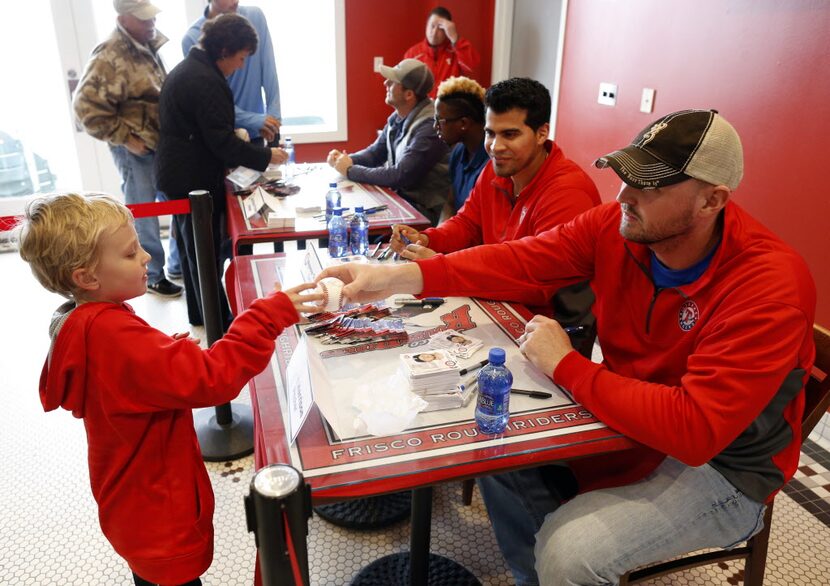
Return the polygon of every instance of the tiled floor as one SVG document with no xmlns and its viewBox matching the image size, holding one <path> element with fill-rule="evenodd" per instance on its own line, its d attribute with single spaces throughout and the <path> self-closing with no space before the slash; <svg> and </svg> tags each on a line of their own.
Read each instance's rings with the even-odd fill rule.
<svg viewBox="0 0 830 586">
<path fill-rule="evenodd" d="M 64 412 L 43 413 L 38 400 L 37 381 L 48 344 L 47 328 L 51 313 L 61 300 L 39 288 L 16 253 L 0 254 L 0 301 L 3 329 L 0 339 L 0 394 L 3 410 L 0 440 L 0 579 L 0 585 L 130 585 L 130 573 L 100 533 L 86 473 L 86 446 L 82 423 Z M 805 586 L 830 585 L 830 454 L 816 442 L 806 443 L 797 479 L 776 500 L 766 581 L 768 585 Z M 496 546 L 478 492 L 471 507 L 461 506 L 459 482 L 437 488 L 433 513 L 432 550 L 459 561 L 476 574 L 484 585 L 500 586 L 512 583 Z M 255 554 L 252 536 L 246 531 L 242 500 L 252 476 L 252 456 L 234 462 L 207 464 L 216 494 L 216 542 L 214 563 L 203 579 L 207 586 L 251 584 Z M 315 517 L 310 524 L 309 544 L 312 585 L 319 586 L 347 585 L 362 566 L 382 555 L 407 550 L 408 527 L 405 522 L 386 530 L 362 533 L 337 528 Z M 188 330 L 183 300 L 164 300 L 147 295 L 133 303 L 138 313 L 158 328 L 171 333 Z M 723 566 L 699 569 L 659 580 L 653 584 L 711 585 L 738 584 L 740 575 L 731 563 Z"/>
</svg>

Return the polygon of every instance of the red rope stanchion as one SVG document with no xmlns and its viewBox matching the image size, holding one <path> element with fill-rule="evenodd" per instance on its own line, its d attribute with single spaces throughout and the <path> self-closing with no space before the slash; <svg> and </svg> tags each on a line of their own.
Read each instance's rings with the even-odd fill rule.
<svg viewBox="0 0 830 586">
<path fill-rule="evenodd" d="M 157 202 L 133 204 L 126 204 L 131 211 L 136 219 L 141 218 L 168 215 L 190 214 L 190 201 L 186 199 Z M 0 216 L 0 232 L 10 231 L 16 227 L 18 223 L 25 218 L 22 216 Z"/>
</svg>

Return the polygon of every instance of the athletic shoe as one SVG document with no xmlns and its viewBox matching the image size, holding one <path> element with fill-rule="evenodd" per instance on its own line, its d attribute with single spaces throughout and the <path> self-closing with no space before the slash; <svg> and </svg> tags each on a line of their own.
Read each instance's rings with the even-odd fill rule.
<svg viewBox="0 0 830 586">
<path fill-rule="evenodd" d="M 147 290 L 149 292 L 164 297 L 172 298 L 180 296 L 184 288 L 171 282 L 164 277 L 155 283 L 148 285 Z"/>
<path fill-rule="evenodd" d="M 178 272 L 167 269 L 167 275 L 168 279 L 176 280 L 177 281 L 181 281 L 183 276 L 181 271 L 179 270 Z"/>
</svg>

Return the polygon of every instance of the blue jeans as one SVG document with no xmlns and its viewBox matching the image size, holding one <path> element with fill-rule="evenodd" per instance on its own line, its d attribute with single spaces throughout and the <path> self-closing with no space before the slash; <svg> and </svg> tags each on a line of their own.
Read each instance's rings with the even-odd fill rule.
<svg viewBox="0 0 830 586">
<path fill-rule="evenodd" d="M 158 193 L 155 187 L 155 180 L 153 172 L 153 164 L 154 154 L 150 153 L 140 156 L 132 154 L 123 146 L 108 145 L 122 180 L 121 187 L 127 204 L 155 202 L 157 198 L 164 199 L 163 195 Z M 159 233 L 159 222 L 157 217 L 140 218 L 135 221 L 135 227 L 141 247 L 152 257 L 148 266 L 148 282 L 153 284 L 164 278 L 164 253 Z M 174 252 L 175 242 L 171 238 L 171 264 L 178 264 L 178 249 Z"/>
<path fill-rule="evenodd" d="M 616 585 L 622 574 L 641 566 L 707 547 L 731 548 L 757 533 L 763 526 L 764 505 L 751 500 L 735 488 L 719 473 L 708 465 L 692 468 L 668 457 L 654 472 L 642 481 L 618 488 L 598 490 L 583 494 L 557 508 L 557 499 L 531 469 L 483 479 L 480 484 L 498 541 L 519 586 L 598 585 Z M 548 513 L 540 523 L 539 516 L 547 509 Z"/>
</svg>

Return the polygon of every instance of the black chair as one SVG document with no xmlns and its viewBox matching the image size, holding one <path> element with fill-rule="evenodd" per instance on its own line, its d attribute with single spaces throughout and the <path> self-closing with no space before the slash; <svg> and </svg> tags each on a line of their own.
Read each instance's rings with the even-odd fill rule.
<svg viewBox="0 0 830 586">
<path fill-rule="evenodd" d="M 762 586 L 764 577 L 772 517 L 773 503 L 769 503 L 764 518 L 764 528 L 740 547 L 728 550 L 720 550 L 689 554 L 677 559 L 656 564 L 632 571 L 622 576 L 620 580 L 620 586 L 636 584 L 680 571 L 709 564 L 741 559 L 745 560 L 744 575 L 744 586 Z M 814 330 L 816 349 L 815 368 L 805 388 L 806 399 L 802 423 L 802 441 L 807 438 L 815 426 L 830 406 L 830 331 L 816 324 Z"/>
</svg>

